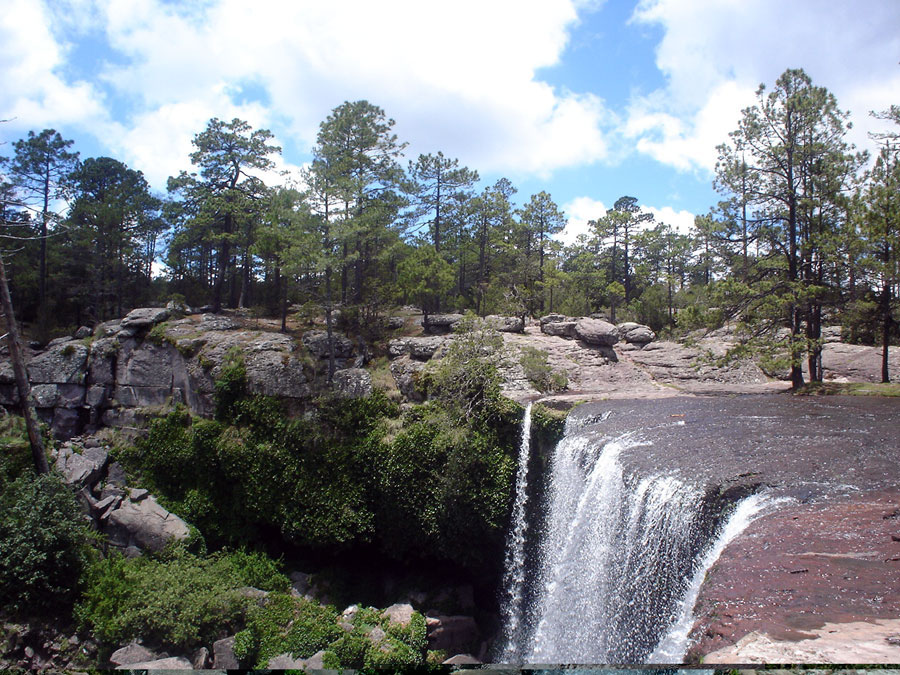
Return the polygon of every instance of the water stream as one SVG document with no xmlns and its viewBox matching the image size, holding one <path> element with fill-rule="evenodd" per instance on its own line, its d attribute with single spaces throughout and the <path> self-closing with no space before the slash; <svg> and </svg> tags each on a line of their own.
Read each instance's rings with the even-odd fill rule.
<svg viewBox="0 0 900 675">
<path fill-rule="evenodd" d="M 529 476 L 531 405 L 524 420 L 512 520 L 507 546 L 502 609 L 504 628 L 497 661 L 505 663 L 549 664 L 678 663 L 684 659 L 694 603 L 704 575 L 726 545 L 767 505 L 767 498 L 755 494 L 730 508 L 724 503 L 712 514 L 702 487 L 665 472 L 644 476 L 627 475 L 619 459 L 623 452 L 651 444 L 638 429 L 607 439 L 581 430 L 579 424 L 570 419 L 565 434 L 553 452 L 548 476 Z M 528 523 L 529 479 L 542 481 L 541 523 Z"/>
</svg>

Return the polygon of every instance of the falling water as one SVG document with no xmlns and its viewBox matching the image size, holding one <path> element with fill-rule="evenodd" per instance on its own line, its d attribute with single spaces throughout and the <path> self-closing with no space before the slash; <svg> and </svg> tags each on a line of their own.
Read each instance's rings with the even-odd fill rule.
<svg viewBox="0 0 900 675">
<path fill-rule="evenodd" d="M 712 546 L 716 528 L 703 506 L 704 491 L 671 475 L 652 475 L 640 479 L 625 475 L 619 457 L 624 450 L 651 444 L 632 432 L 600 444 L 591 434 L 580 432 L 570 424 L 554 453 L 545 495 L 546 513 L 534 561 L 526 560 L 528 531 L 525 520 L 528 454 L 523 433 L 523 452 L 520 458 L 514 518 L 506 556 L 503 662 L 540 664 L 561 663 L 614 663 L 677 662 L 683 658 L 690 616 L 702 576 L 731 537 L 741 530 L 764 505 L 758 497 L 742 503 Z M 522 593 L 530 582 L 533 593 Z M 529 569 L 534 579 L 525 579 Z"/>
<path fill-rule="evenodd" d="M 525 574 L 525 540 L 527 524 L 526 516 L 527 496 L 527 477 L 530 458 L 531 436 L 531 421 L 532 403 L 528 402 L 522 424 L 521 440 L 516 478 L 516 490 L 511 522 L 512 526 L 508 538 L 505 559 L 503 587 L 506 593 L 502 608 L 505 646 L 503 650 L 503 660 L 515 658 L 515 644 L 522 637 L 520 633 L 521 624 L 520 619 L 523 609 Z"/>
</svg>

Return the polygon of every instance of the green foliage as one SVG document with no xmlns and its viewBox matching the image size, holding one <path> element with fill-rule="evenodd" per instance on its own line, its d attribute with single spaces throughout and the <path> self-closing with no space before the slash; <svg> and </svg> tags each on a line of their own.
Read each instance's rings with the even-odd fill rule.
<svg viewBox="0 0 900 675">
<path fill-rule="evenodd" d="M 704 308 L 702 305 L 692 304 L 685 307 L 678 312 L 676 319 L 676 324 L 678 328 L 687 331 L 702 329 L 712 330 L 721 327 L 724 321 L 724 316 L 722 310 L 717 308 Z"/>
<path fill-rule="evenodd" d="M 242 390 L 242 366 L 237 358 L 224 368 L 219 389 L 223 421 L 194 419 L 182 408 L 152 423 L 148 435 L 120 453 L 121 461 L 174 512 L 196 526 L 211 546 L 263 541 L 273 533 L 300 547 L 331 552 L 369 543 L 396 559 L 423 556 L 448 560 L 471 568 L 491 569 L 497 562 L 507 518 L 521 408 L 499 396 L 499 377 L 491 360 L 501 346 L 498 335 L 480 329 L 464 334 L 431 381 L 438 400 L 412 409 L 399 420 L 399 407 L 380 392 L 362 399 L 322 399 L 315 414 L 289 421 L 274 399 L 234 395 Z M 455 368 L 463 369 L 468 382 L 462 387 Z"/>
<path fill-rule="evenodd" d="M 0 605 L 13 613 L 30 613 L 57 612 L 72 601 L 79 588 L 82 572 L 88 559 L 87 543 L 92 538 L 73 493 L 55 474 L 36 476 L 24 471 L 19 478 L 2 486 L 0 493 Z"/>
<path fill-rule="evenodd" d="M 520 362 L 529 382 L 539 391 L 543 393 L 564 390 L 568 384 L 566 372 L 555 370 L 548 364 L 548 353 L 544 350 L 528 346 L 524 346 L 521 351 Z"/>
<path fill-rule="evenodd" d="M 373 607 L 359 609 L 349 626 L 333 608 L 283 594 L 271 594 L 264 605 L 255 607 L 248 613 L 246 630 L 236 634 L 235 653 L 243 665 L 265 668 L 272 657 L 288 652 L 295 658 L 308 658 L 319 651 L 324 651 L 323 666 L 327 668 L 378 669 L 390 668 L 397 669 L 413 668 L 423 665 L 427 643 L 425 617 L 414 611 L 409 625 L 405 627 L 392 622 Z M 386 634 L 381 640 L 373 640 L 370 633 L 377 628 Z M 341 620 L 345 626 L 338 625 Z"/>
<path fill-rule="evenodd" d="M 188 649 L 211 642 L 224 631 L 232 630 L 239 625 L 250 602 L 238 589 L 249 586 L 272 591 L 286 589 L 288 581 L 277 569 L 277 565 L 260 554 L 243 552 L 221 553 L 208 557 L 196 556 L 177 547 L 161 558 L 144 557 L 125 559 L 118 554 L 95 563 L 89 568 L 86 587 L 75 614 L 84 625 L 89 626 L 99 640 L 111 645 L 139 637 L 165 647 Z"/>
<path fill-rule="evenodd" d="M 5 482 L 13 480 L 24 473 L 32 466 L 31 450 L 23 416 L 7 414 L 0 418 L 0 489 Z"/>
<path fill-rule="evenodd" d="M 283 653 L 289 653 L 298 658 L 308 658 L 318 651 L 324 649 L 343 635 L 343 631 L 336 625 L 337 615 L 335 610 L 304 599 L 296 599 L 285 593 L 270 594 L 263 607 L 255 606 L 247 615 L 247 629 L 241 639 L 241 661 L 245 664 L 255 663 L 257 668 L 265 668 L 270 658 Z"/>
<path fill-rule="evenodd" d="M 501 379 L 496 365 L 504 357 L 502 336 L 482 320 L 468 314 L 453 327 L 456 335 L 444 357 L 429 362 L 426 382 L 429 396 L 441 402 L 451 415 L 461 422 L 472 417 L 480 418 L 490 411 L 500 396 Z"/>
<path fill-rule="evenodd" d="M 232 420 L 236 412 L 234 408 L 237 402 L 245 397 L 247 392 L 246 370 L 242 352 L 237 346 L 227 352 L 220 369 L 220 373 L 215 383 L 215 398 L 216 412 L 215 416 L 217 420 L 226 422 Z"/>
</svg>

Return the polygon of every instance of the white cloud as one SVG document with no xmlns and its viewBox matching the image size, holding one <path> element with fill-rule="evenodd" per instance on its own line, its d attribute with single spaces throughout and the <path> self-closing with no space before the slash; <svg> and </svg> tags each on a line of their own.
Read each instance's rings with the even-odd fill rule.
<svg viewBox="0 0 900 675">
<path fill-rule="evenodd" d="M 320 121 L 341 101 L 367 98 L 398 120 L 395 132 L 410 144 L 408 155 L 440 151 L 480 170 L 545 175 L 559 167 L 592 163 L 608 156 L 603 129 L 611 119 L 600 97 L 555 89 L 535 77 L 537 69 L 557 64 L 577 19 L 577 0 L 496 0 L 461 0 L 453 5 L 406 0 L 375 3 L 353 1 L 286 0 L 261 7 L 239 0 L 226 0 L 184 7 L 159 0 L 65 0 L 91 19 L 75 23 L 28 0 L 18 0 L 17 7 L 31 8 L 29 16 L 14 20 L 9 30 L 17 40 L 29 40 L 21 26 L 62 25 L 105 32 L 108 43 L 126 62 L 97 64 L 98 78 L 130 111 L 130 118 L 113 124 L 103 118 L 103 102 L 92 89 L 69 88 L 83 99 L 81 117 L 96 116 L 95 134 L 156 183 L 187 166 L 188 143 L 209 117 L 243 116 L 255 126 L 266 125 L 302 151 L 313 145 Z M 263 101 L 248 103 L 235 94 L 250 82 Z M 55 59 L 31 68 L 52 81 Z M 48 30 L 41 33 L 49 54 L 61 53 Z"/>
<path fill-rule="evenodd" d="M 29 0 L 9 0 L 0 14 L 0 72 L 2 83 L 0 90 L 0 118 L 13 120 L 8 128 L 11 132 L 51 125 L 86 125 L 105 118 L 105 111 L 96 90 L 86 82 L 67 82 L 58 72 L 65 59 L 65 48 L 57 43 L 50 31 L 42 6 Z"/>
<path fill-rule="evenodd" d="M 566 245 L 572 245 L 580 234 L 590 235 L 589 221 L 601 218 L 605 215 L 608 209 L 603 202 L 586 196 L 580 196 L 565 204 L 564 210 L 568 217 L 566 227 L 556 237 Z M 668 224 L 681 234 L 689 234 L 696 215 L 686 210 L 676 210 L 670 206 L 659 207 L 640 205 L 642 211 L 654 215 L 654 224 L 663 223 Z"/>
<path fill-rule="evenodd" d="M 896 63 L 900 47 L 900 4 L 892 0 L 785 2 L 781 0 L 641 0 L 632 21 L 660 26 L 665 32 L 656 54 L 656 64 L 666 77 L 667 85 L 652 95 L 633 103 L 625 134 L 635 142 L 638 151 L 679 169 L 712 169 L 716 144 L 727 141 L 727 133 L 735 128 L 742 108 L 754 101 L 749 97 L 760 83 L 771 85 L 786 68 L 804 68 L 816 85 L 825 86 L 837 97 L 840 108 L 850 110 L 855 127 L 848 138 L 861 147 L 870 145 L 865 133 L 877 126 L 866 113 L 897 102 L 895 93 L 900 91 L 900 69 Z"/>
<path fill-rule="evenodd" d="M 669 206 L 659 207 L 644 206 L 642 211 L 650 213 L 654 216 L 654 222 L 657 224 L 663 223 L 672 226 L 675 230 L 681 234 L 690 234 L 696 215 L 686 210 L 676 210 Z"/>
<path fill-rule="evenodd" d="M 576 198 L 564 205 L 564 211 L 568 215 L 566 227 L 555 237 L 567 246 L 574 243 L 580 234 L 589 235 L 590 231 L 588 224 L 589 220 L 596 220 L 604 216 L 608 209 L 603 202 L 584 196 Z"/>
</svg>

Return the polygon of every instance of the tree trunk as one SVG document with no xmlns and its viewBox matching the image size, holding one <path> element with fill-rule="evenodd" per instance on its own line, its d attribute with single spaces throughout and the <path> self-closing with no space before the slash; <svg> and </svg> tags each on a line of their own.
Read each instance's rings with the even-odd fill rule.
<svg viewBox="0 0 900 675">
<path fill-rule="evenodd" d="M 328 376 L 327 380 L 330 385 L 333 380 L 335 369 L 335 362 L 332 314 L 333 309 L 332 300 L 332 268 L 328 266 L 325 273 L 326 279 L 326 324 L 328 347 Z"/>
<path fill-rule="evenodd" d="M 889 371 L 889 346 L 892 323 L 891 308 L 891 285 L 889 280 L 886 280 L 882 292 L 881 299 L 882 321 L 882 365 L 881 372 L 882 382 L 886 383 L 890 382 Z"/>
<path fill-rule="evenodd" d="M 19 336 L 8 285 L 4 264 L 0 256 L 0 301 L 4 315 L 7 321 L 7 340 L 22 411 L 32 452 L 32 456 L 36 471 L 40 474 L 49 474 L 49 469 L 40 432 L 35 419 L 31 399 L 31 392 L 24 360 L 19 347 Z"/>
</svg>

